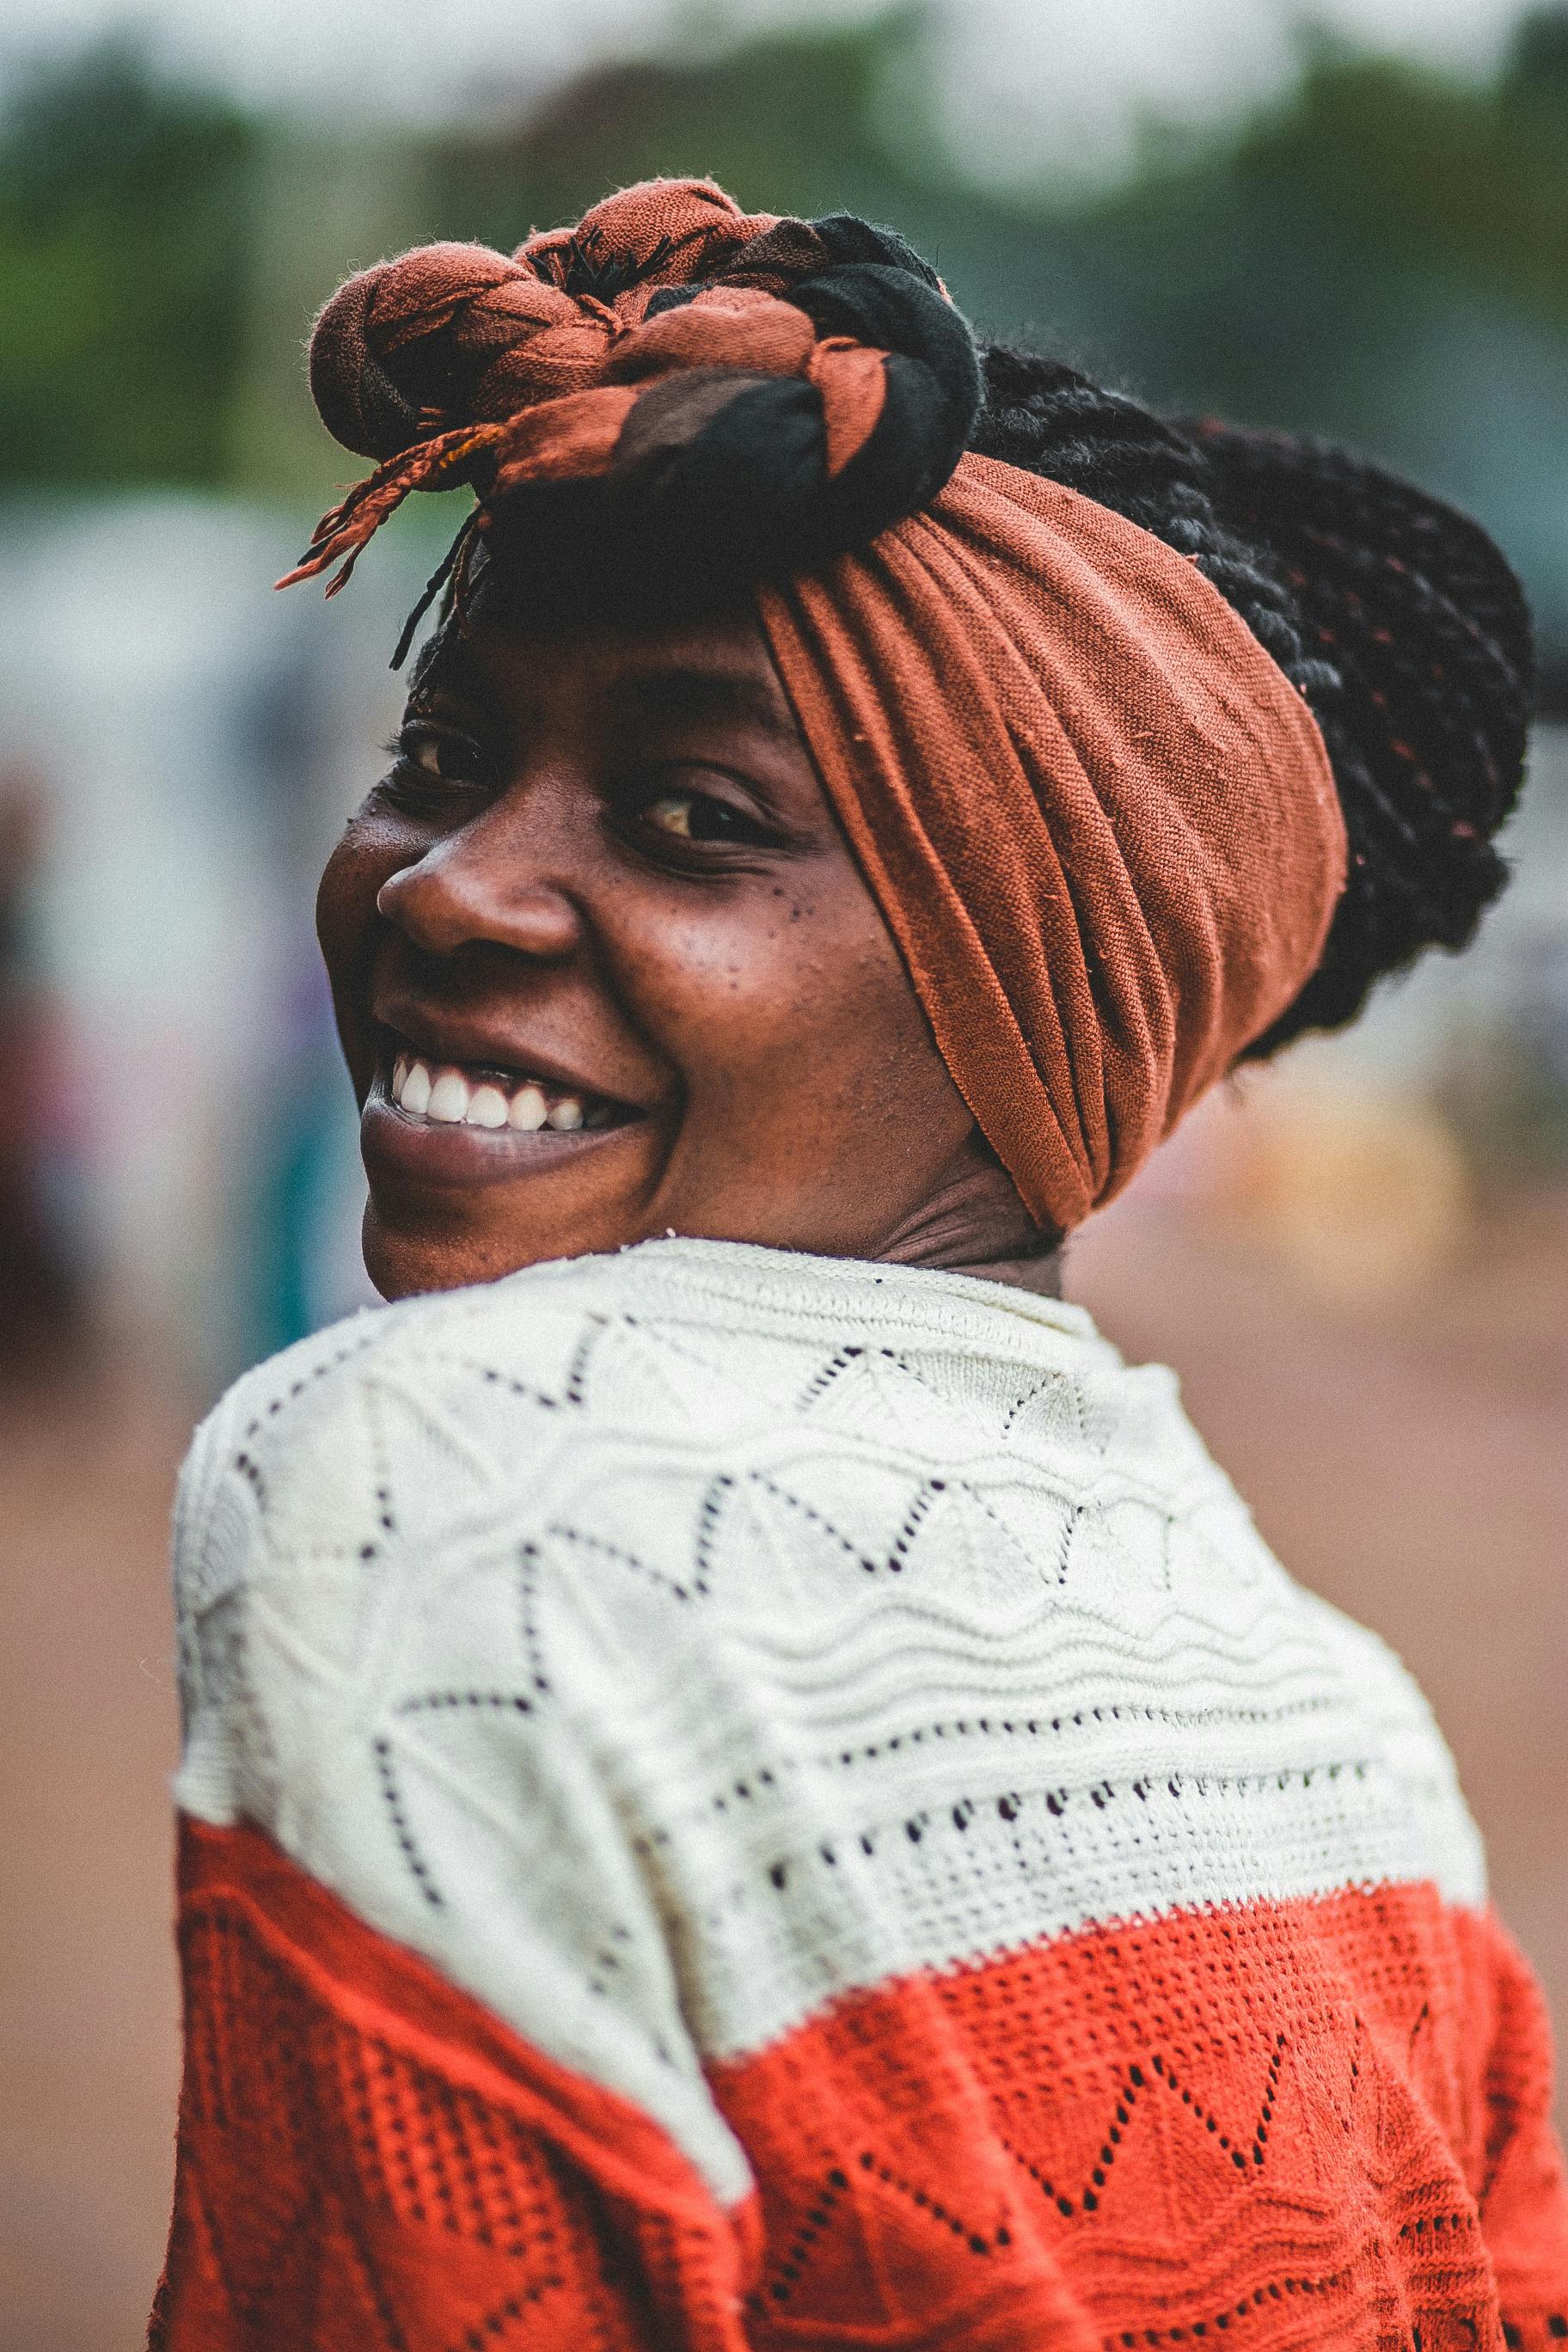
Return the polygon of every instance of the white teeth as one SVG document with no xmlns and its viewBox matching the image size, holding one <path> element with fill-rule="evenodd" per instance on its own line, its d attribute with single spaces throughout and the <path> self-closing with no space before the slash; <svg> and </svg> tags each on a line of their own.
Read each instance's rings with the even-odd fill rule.
<svg viewBox="0 0 1568 2352">
<path fill-rule="evenodd" d="M 463 1123 L 468 1108 L 471 1090 L 468 1080 L 458 1071 L 449 1068 L 442 1071 L 433 1083 L 426 1115 L 432 1120 L 443 1123 Z"/>
<path fill-rule="evenodd" d="M 548 1107 L 542 1091 L 531 1082 L 522 1086 L 511 1099 L 509 1113 L 509 1123 L 513 1129 L 527 1132 L 534 1131 L 544 1125 L 548 1113 Z"/>
<path fill-rule="evenodd" d="M 464 1124 L 494 1132 L 507 1128 L 527 1134 L 545 1128 L 564 1132 L 613 1123 L 612 1107 L 602 1103 L 586 1111 L 579 1097 L 567 1094 L 552 1102 L 542 1082 L 521 1081 L 510 1097 L 495 1079 L 471 1079 L 454 1066 L 432 1066 L 403 1050 L 395 1056 L 387 1088 L 394 1101 L 409 1116 L 445 1124 Z"/>
<path fill-rule="evenodd" d="M 466 1123 L 485 1129 L 495 1129 L 503 1128 L 508 1124 L 509 1108 L 507 1098 L 499 1087 L 492 1084 L 482 1084 L 474 1092 L 466 1111 Z"/>
</svg>

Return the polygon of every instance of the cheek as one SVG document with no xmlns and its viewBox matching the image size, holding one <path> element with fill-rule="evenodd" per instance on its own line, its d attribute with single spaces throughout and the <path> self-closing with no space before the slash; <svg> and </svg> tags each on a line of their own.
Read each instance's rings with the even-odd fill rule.
<svg viewBox="0 0 1568 2352">
<path fill-rule="evenodd" d="M 380 887 L 376 870 L 387 862 L 376 855 L 378 829 L 372 821 L 358 814 L 350 821 L 325 863 L 317 891 L 316 919 L 318 937 L 329 961 L 351 949 L 355 937 L 374 917 L 375 890 Z"/>
<path fill-rule="evenodd" d="M 325 864 L 318 889 L 315 912 L 317 934 L 331 988 L 338 1024 L 345 1054 L 357 1082 L 363 1075 L 360 1066 L 372 1048 L 359 1034 L 363 1021 L 361 1013 L 378 925 L 376 898 L 382 885 L 402 862 L 384 828 L 364 817 L 353 818 Z"/>
<path fill-rule="evenodd" d="M 831 1140 L 837 1162 L 883 1154 L 894 1136 L 903 1156 L 912 1133 L 926 1137 L 943 1158 L 969 1133 L 971 1118 L 942 1064 L 895 944 L 857 873 L 835 871 L 750 889 L 721 908 L 685 910 L 646 930 L 643 946 L 621 961 L 641 1018 L 682 1073 L 689 1118 L 701 1131 L 721 1121 L 725 1144 L 797 1157 Z"/>
</svg>

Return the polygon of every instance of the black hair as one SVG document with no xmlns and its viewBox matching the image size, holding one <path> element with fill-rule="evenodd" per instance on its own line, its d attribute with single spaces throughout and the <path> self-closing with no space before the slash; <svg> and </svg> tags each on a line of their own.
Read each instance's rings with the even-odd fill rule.
<svg viewBox="0 0 1568 2352">
<path fill-rule="evenodd" d="M 1054 360 L 995 343 L 982 351 L 987 397 L 971 442 L 976 451 L 1059 481 L 1122 514 L 1194 561 L 1307 699 L 1329 751 L 1348 832 L 1350 873 L 1319 965 L 1291 1005 L 1246 1052 L 1264 1058 L 1305 1030 L 1339 1027 L 1354 1017 L 1379 979 L 1405 968 L 1427 947 L 1463 948 L 1507 878 L 1493 838 L 1515 803 L 1521 780 L 1531 677 L 1531 624 L 1521 587 L 1495 545 L 1471 520 L 1373 464 L 1313 439 L 1241 430 L 1211 420 L 1171 421 Z"/>
</svg>

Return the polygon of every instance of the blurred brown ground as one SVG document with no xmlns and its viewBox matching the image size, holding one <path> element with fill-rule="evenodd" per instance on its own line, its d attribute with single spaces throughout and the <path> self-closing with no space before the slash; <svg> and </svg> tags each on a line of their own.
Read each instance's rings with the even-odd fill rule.
<svg viewBox="0 0 1568 2352">
<path fill-rule="evenodd" d="M 1366 1299 L 1313 1293 L 1276 1257 L 1164 1204 L 1113 1211 L 1075 1247 L 1068 1286 L 1131 1355 L 1175 1363 L 1193 1414 L 1294 1572 L 1394 1640 L 1434 1698 L 1489 1841 L 1498 1898 L 1568 2020 L 1568 1747 L 1562 1685 L 1568 1657 L 1568 1196 L 1495 1214 L 1438 1276 Z M 164 1562 L 168 1496 L 189 1423 L 174 1385 L 130 1362 L 0 1408 L 0 1516 L 11 1554 L 0 1668 L 0 1775 L 14 1837 L 0 1928 L 0 2344 L 6 2352 L 134 2352 L 159 2263 L 170 2173 L 177 2057 L 166 1781 L 176 1738 Z"/>
</svg>

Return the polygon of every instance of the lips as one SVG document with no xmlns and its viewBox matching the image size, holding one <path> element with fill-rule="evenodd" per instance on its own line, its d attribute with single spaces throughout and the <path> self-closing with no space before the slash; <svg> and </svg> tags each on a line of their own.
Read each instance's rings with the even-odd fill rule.
<svg viewBox="0 0 1568 2352">
<path fill-rule="evenodd" d="M 637 1107 L 588 1087 L 546 1057 L 502 1061 L 495 1057 L 489 1039 L 464 1034 L 460 1025 L 420 1022 L 415 1035 L 383 1022 L 380 1063 L 363 1113 L 365 1155 L 395 1173 L 437 1184 L 489 1181 L 547 1167 L 607 1139 L 611 1131 L 642 1123 L 647 1115 Z M 474 1051 L 460 1054 L 472 1035 Z"/>
</svg>

